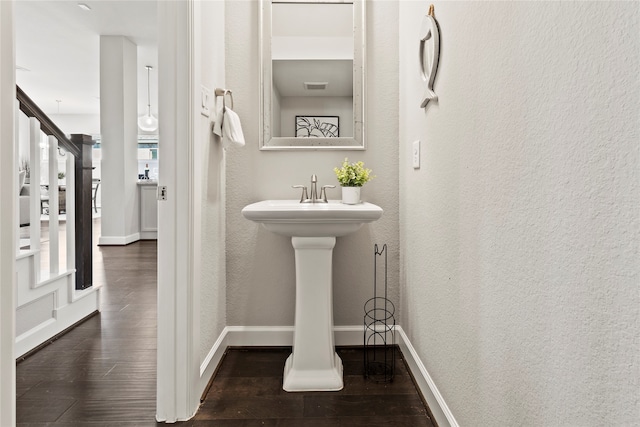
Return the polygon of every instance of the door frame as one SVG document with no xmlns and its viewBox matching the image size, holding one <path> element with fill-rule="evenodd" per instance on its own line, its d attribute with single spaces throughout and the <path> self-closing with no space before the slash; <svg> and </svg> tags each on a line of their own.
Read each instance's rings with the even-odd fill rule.
<svg viewBox="0 0 640 427">
<path fill-rule="evenodd" d="M 157 402 L 156 421 L 172 422 L 187 420 L 194 415 L 198 407 L 200 397 L 197 392 L 200 379 L 198 349 L 199 305 L 195 297 L 197 274 L 197 242 L 195 229 L 194 164 L 194 74 L 195 70 L 194 33 L 195 29 L 194 0 L 158 2 L 158 78 L 160 90 L 159 95 L 159 145 L 161 152 L 159 159 L 159 187 L 167 187 L 166 200 L 158 200 L 158 342 L 157 365 Z"/>
<path fill-rule="evenodd" d="M 16 234 L 17 214 L 16 180 L 17 158 L 15 145 L 16 119 L 15 43 L 14 1 L 0 1 L 0 196 L 4 202 L 0 206 L 0 379 L 0 425 L 6 426 L 15 425 L 16 419 L 16 380 L 15 357 L 15 304 L 16 266 Z"/>
</svg>

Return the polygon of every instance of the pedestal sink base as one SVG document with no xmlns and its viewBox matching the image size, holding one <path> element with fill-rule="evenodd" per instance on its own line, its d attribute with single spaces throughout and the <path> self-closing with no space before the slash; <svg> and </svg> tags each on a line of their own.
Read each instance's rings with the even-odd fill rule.
<svg viewBox="0 0 640 427">
<path fill-rule="evenodd" d="M 333 368 L 325 369 L 294 369 L 293 364 L 294 354 L 290 355 L 285 364 L 284 374 L 283 389 L 288 392 L 330 391 L 340 391 L 343 387 L 343 369 L 342 362 L 338 355 L 334 352 L 333 356 Z"/>
<path fill-rule="evenodd" d="M 333 327 L 332 266 L 332 252 L 336 242 L 336 237 L 292 237 L 292 242 L 295 252 L 296 276 L 296 298 L 294 335 L 292 355 L 287 360 L 284 372 L 283 388 L 287 391 L 336 391 L 343 388 L 342 371 L 342 362 L 335 352 Z"/>
</svg>

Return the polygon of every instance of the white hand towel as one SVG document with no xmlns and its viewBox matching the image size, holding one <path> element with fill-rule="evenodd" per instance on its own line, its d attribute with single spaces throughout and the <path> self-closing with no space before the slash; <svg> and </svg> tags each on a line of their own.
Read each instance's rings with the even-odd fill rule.
<svg viewBox="0 0 640 427">
<path fill-rule="evenodd" d="M 244 146 L 245 142 L 240 120 L 238 115 L 228 107 L 224 107 L 224 116 L 222 128 L 223 134 L 223 146 L 226 148 L 233 143 L 239 146 Z"/>
<path fill-rule="evenodd" d="M 216 107 L 215 116 L 214 120 L 213 133 L 218 136 L 221 137 L 223 136 L 222 129 L 224 107 L 223 103 L 220 103 L 216 102 Z"/>
</svg>

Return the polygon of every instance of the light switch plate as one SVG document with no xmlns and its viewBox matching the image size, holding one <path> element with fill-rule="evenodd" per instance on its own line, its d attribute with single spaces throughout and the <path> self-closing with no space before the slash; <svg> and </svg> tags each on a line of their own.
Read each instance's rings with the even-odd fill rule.
<svg viewBox="0 0 640 427">
<path fill-rule="evenodd" d="M 203 86 L 201 86 L 201 114 L 206 117 L 209 117 L 210 115 L 209 103 L 211 91 L 207 88 Z"/>
<path fill-rule="evenodd" d="M 413 142 L 412 153 L 412 158 L 413 168 L 415 169 L 419 169 L 420 167 L 420 140 L 417 140 Z"/>
</svg>

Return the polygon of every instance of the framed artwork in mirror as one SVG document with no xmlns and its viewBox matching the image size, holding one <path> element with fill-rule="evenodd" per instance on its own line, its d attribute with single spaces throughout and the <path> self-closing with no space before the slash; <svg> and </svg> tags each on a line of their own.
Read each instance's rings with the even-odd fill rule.
<svg viewBox="0 0 640 427">
<path fill-rule="evenodd" d="M 296 137 L 301 137 L 305 138 L 309 137 L 324 138 L 335 138 L 339 137 L 339 116 L 301 116 L 297 115 L 295 121 Z"/>
</svg>

